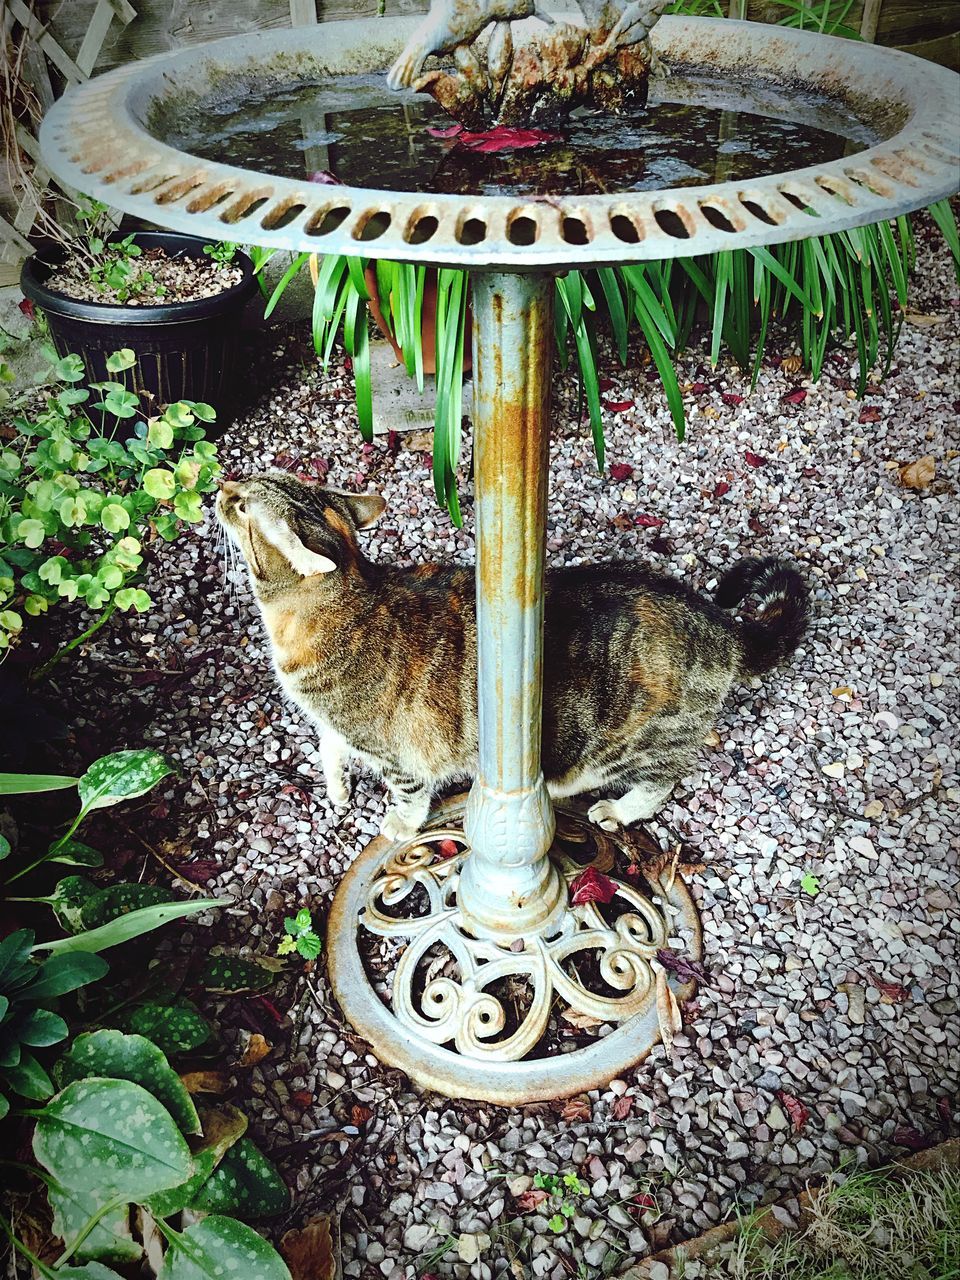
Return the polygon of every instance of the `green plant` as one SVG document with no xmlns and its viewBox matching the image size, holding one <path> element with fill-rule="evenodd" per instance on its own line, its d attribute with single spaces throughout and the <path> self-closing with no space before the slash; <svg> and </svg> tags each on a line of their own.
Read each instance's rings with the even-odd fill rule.
<svg viewBox="0 0 960 1280">
<path fill-rule="evenodd" d="M 54 360 L 53 375 L 57 385 L 45 394 L 41 408 L 24 406 L 10 418 L 11 434 L 0 449 L 0 652 L 20 637 L 26 617 L 37 617 L 59 602 L 77 602 L 98 615 L 91 627 L 59 649 L 40 674 L 99 629 L 116 610 L 144 612 L 153 604 L 147 592 L 136 585 L 144 559 L 143 546 L 155 536 L 172 542 L 186 526 L 203 520 L 201 496 L 212 489 L 219 469 L 215 446 L 204 439 L 203 425 L 216 420 L 213 408 L 201 402 L 179 401 L 146 420 L 136 417 L 141 400 L 119 381 L 98 382 L 81 388 L 85 368 L 76 354 Z M 107 358 L 108 371 L 118 374 L 135 363 L 134 352 L 124 348 Z M 117 428 L 122 421 L 130 422 L 130 436 L 117 440 Z M 91 389 L 100 397 L 89 404 Z"/>
<path fill-rule="evenodd" d="M 83 232 L 68 244 L 69 250 L 83 263 L 89 280 L 99 292 L 112 291 L 119 302 L 146 296 L 162 298 L 167 291 L 147 267 L 137 261 L 142 255 L 142 250 L 135 242 L 134 233 L 116 241 L 107 239 L 113 227 L 109 208 L 101 202 L 81 196 L 74 215 Z"/>
<path fill-rule="evenodd" d="M 222 241 L 211 244 L 203 245 L 203 252 L 220 268 L 224 268 L 232 262 L 239 247 L 238 243 Z"/>
<path fill-rule="evenodd" d="M 322 950 L 322 941 L 314 929 L 310 909 L 302 908 L 294 918 L 288 917 L 284 920 L 285 935 L 277 945 L 277 954 L 283 956 L 296 952 L 306 960 L 315 960 Z"/>
<path fill-rule="evenodd" d="M 818 896 L 821 886 L 820 879 L 808 870 L 801 879 L 800 884 L 803 892 L 812 897 Z"/>
<path fill-rule="evenodd" d="M 534 1188 L 546 1191 L 550 1199 L 543 1207 L 544 1212 L 553 1212 L 547 1223 L 549 1229 L 557 1235 L 566 1230 L 568 1223 L 576 1214 L 576 1203 L 568 1197 L 582 1197 L 590 1195 L 590 1187 L 572 1171 L 559 1175 L 537 1173 L 534 1177 Z"/>
<path fill-rule="evenodd" d="M 86 953 L 53 956 L 41 961 L 33 954 L 35 937 L 31 930 L 21 928 L 0 942 L 0 1086 L 0 1120 L 10 1111 L 7 1094 L 14 1093 L 32 1100 L 42 1100 L 53 1093 L 53 1086 L 47 1073 L 32 1051 L 59 1043 L 67 1037 L 68 1029 L 65 1020 L 50 1007 L 61 997 L 104 976 L 109 966 L 100 956 Z"/>
<path fill-rule="evenodd" d="M 69 1277 L 71 1259 L 90 1280 L 116 1277 L 107 1265 L 137 1263 L 154 1235 L 166 1246 L 158 1272 L 159 1280 L 206 1280 L 232 1273 L 258 1276 L 258 1280 L 289 1280 L 288 1269 L 274 1249 L 255 1231 L 229 1214 L 258 1218 L 283 1212 L 289 1205 L 289 1192 L 273 1165 L 245 1135 L 247 1119 L 234 1107 L 198 1108 L 166 1056 L 145 1037 L 105 1030 L 79 1036 L 53 1070 L 61 1091 L 43 1109 L 24 1112 L 36 1120 L 33 1150 L 53 1215 L 53 1230 L 65 1246 L 54 1268 L 39 1263 L 5 1223 L 5 1229 L 15 1245 L 47 1278 Z M 174 1226 L 184 1213 L 209 1215 L 189 1226 Z M 131 1231 L 131 1208 L 138 1211 L 139 1239 Z"/>
</svg>

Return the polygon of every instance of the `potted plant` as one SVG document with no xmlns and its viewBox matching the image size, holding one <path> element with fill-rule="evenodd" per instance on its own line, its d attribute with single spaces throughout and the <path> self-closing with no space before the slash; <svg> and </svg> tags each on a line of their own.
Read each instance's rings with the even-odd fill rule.
<svg viewBox="0 0 960 1280">
<path fill-rule="evenodd" d="M 25 296 L 43 312 L 59 355 L 78 354 L 93 381 L 108 379 L 107 357 L 119 349 L 133 350 L 135 358 L 124 379 L 129 390 L 157 405 L 189 400 L 228 405 L 236 382 L 239 316 L 256 287 L 252 260 L 233 243 L 210 245 L 192 237 L 170 232 L 137 231 L 124 236 L 109 232 L 107 207 L 85 200 L 75 214 L 82 231 L 30 256 L 23 265 L 20 285 Z"/>
</svg>

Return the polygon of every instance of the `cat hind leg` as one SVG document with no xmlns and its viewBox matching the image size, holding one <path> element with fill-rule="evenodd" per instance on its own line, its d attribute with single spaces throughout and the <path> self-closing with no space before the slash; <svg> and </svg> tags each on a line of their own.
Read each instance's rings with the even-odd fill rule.
<svg viewBox="0 0 960 1280">
<path fill-rule="evenodd" d="M 322 770 L 328 796 L 332 804 L 337 807 L 343 807 L 349 802 L 350 790 L 346 777 L 347 747 L 345 742 L 337 733 L 326 732 L 321 735 L 319 746 Z"/>
<path fill-rule="evenodd" d="M 417 780 L 407 776 L 387 775 L 386 780 L 394 804 L 388 811 L 381 825 L 381 834 L 390 839 L 397 840 L 407 839 L 415 835 L 425 823 L 430 809 L 431 791 Z"/>
<path fill-rule="evenodd" d="M 668 782 L 642 782 L 635 785 L 618 799 L 603 799 L 593 804 L 588 811 L 588 819 L 605 830 L 614 831 L 621 827 L 626 827 L 637 821 L 644 821 L 653 817 L 671 793 L 676 780 L 672 779 Z"/>
</svg>

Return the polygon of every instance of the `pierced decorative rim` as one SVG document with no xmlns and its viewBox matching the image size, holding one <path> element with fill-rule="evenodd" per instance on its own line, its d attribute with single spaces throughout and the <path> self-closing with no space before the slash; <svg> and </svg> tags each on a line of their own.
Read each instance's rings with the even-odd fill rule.
<svg viewBox="0 0 960 1280">
<path fill-rule="evenodd" d="M 180 88 L 191 92 L 215 79 L 269 69 L 357 75 L 387 68 L 420 18 L 360 19 L 230 38 L 132 63 L 67 91 L 46 115 L 40 137 L 44 164 L 63 182 L 126 212 L 189 234 L 298 251 L 340 253 L 461 267 L 544 270 L 660 259 L 789 241 L 892 218 L 954 194 L 960 185 L 960 75 L 897 50 L 802 31 L 725 19 L 664 17 L 651 38 L 666 69 L 762 79 L 786 92 L 825 94 L 890 137 L 849 157 L 748 181 L 605 195 L 551 197 L 549 202 L 523 197 L 468 196 L 321 186 L 191 157 L 154 138 L 143 125 L 153 104 Z"/>
<path fill-rule="evenodd" d="M 610 1032 L 587 1046 L 550 1057 L 528 1057 L 521 1060 L 500 1060 L 488 1053 L 462 1053 L 444 1046 L 426 1025 L 423 1031 L 402 1007 L 396 1013 L 383 1002 L 367 978 L 357 938 L 370 909 L 371 897 L 387 869 L 404 860 L 404 852 L 411 841 L 393 842 L 381 836 L 366 847 L 344 876 L 337 890 L 327 924 L 326 967 L 335 997 L 349 1023 L 371 1046 L 372 1051 L 382 1062 L 402 1070 L 421 1086 L 451 1096 L 508 1105 L 565 1097 L 604 1086 L 612 1079 L 638 1065 L 661 1040 L 662 1028 L 655 1001 L 651 998 Z M 649 885 L 668 908 L 675 930 L 687 935 L 690 959 L 702 959 L 702 930 L 695 906 L 683 879 L 678 875 L 671 878 L 648 877 Z M 461 827 L 466 796 L 458 796 L 442 804 L 432 814 L 420 841 L 428 841 L 452 834 L 447 827 Z M 401 938 L 417 934 L 418 921 L 410 920 L 411 929 L 379 927 L 389 922 L 382 918 L 370 925 L 375 933 Z M 668 984 L 681 1004 L 694 996 L 695 984 L 667 975 Z M 591 826 L 585 816 L 561 804 L 557 810 L 575 825 Z M 630 843 L 629 832 L 604 837 L 614 843 Z M 392 972 L 395 1002 L 397 977 L 405 960 Z"/>
</svg>

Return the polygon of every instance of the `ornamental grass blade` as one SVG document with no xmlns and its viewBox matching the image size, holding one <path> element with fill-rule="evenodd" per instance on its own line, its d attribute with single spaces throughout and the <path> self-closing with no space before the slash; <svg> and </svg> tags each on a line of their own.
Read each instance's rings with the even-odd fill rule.
<svg viewBox="0 0 960 1280">
<path fill-rule="evenodd" d="M 30 794 L 69 789 L 76 786 L 80 779 L 70 776 L 10 773 L 0 773 L 0 795 L 9 795 Z"/>
<path fill-rule="evenodd" d="M 153 931 L 174 920 L 184 918 L 202 911 L 232 904 L 233 900 L 228 898 L 196 899 L 191 901 L 162 903 L 130 912 L 92 930 L 87 930 L 70 937 L 35 944 L 31 950 L 59 954 L 74 952 L 89 952 L 98 953 Z"/>
<path fill-rule="evenodd" d="M 606 267 L 596 270 L 605 299 L 619 358 L 622 365 L 627 364 L 629 334 L 628 323 L 619 281 L 616 273 L 611 268 Z"/>
<path fill-rule="evenodd" d="M 296 274 L 307 264 L 311 255 L 307 252 L 302 252 L 296 256 L 281 277 L 274 289 L 264 309 L 264 319 L 269 319 L 287 287 Z"/>
<path fill-rule="evenodd" d="M 635 314 L 657 370 L 665 393 L 678 440 L 682 442 L 685 437 L 685 410 L 675 368 L 654 319 L 647 311 L 638 293 L 634 300 Z"/>
</svg>

